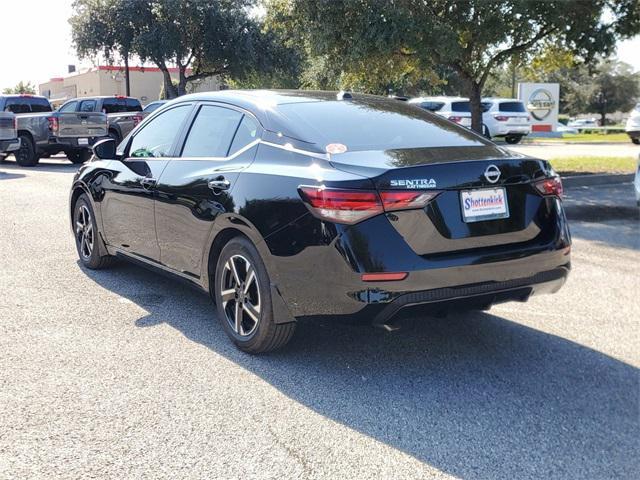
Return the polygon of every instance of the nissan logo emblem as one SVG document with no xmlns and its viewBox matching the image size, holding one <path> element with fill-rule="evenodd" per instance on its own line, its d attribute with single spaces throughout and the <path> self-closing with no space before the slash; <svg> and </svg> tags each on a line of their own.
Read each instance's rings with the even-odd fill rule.
<svg viewBox="0 0 640 480">
<path fill-rule="evenodd" d="M 555 101 L 552 94 L 548 91 L 542 88 L 539 88 L 530 94 L 527 106 L 528 109 L 536 120 L 541 121 L 548 117 L 553 111 L 555 107 Z"/>
<path fill-rule="evenodd" d="M 499 180 L 501 173 L 498 167 L 492 164 L 485 169 L 484 175 L 486 179 L 489 183 L 495 183 Z"/>
</svg>

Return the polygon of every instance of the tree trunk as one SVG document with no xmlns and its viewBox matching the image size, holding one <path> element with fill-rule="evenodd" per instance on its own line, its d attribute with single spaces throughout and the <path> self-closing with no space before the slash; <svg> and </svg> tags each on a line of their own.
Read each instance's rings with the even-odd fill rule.
<svg viewBox="0 0 640 480">
<path fill-rule="evenodd" d="M 482 134 L 483 130 L 482 110 L 481 103 L 481 86 L 477 81 L 469 80 L 468 82 L 471 117 L 471 126 L 473 131 Z"/>
<path fill-rule="evenodd" d="M 186 66 L 179 65 L 179 73 L 178 92 L 177 92 L 179 96 L 187 94 L 186 93 L 186 86 L 187 82 L 186 73 Z"/>
<path fill-rule="evenodd" d="M 176 88 L 173 83 L 169 70 L 166 66 L 159 66 L 160 70 L 162 71 L 164 82 L 164 92 L 166 99 L 172 99 L 177 97 L 178 93 Z"/>
<path fill-rule="evenodd" d="M 607 115 L 606 107 L 602 107 L 600 111 L 600 118 L 601 116 L 600 125 L 601 127 L 605 127 L 606 125 L 606 113 Z"/>
<path fill-rule="evenodd" d="M 130 80 L 129 59 L 129 55 L 127 51 L 124 56 L 125 74 L 125 86 L 126 96 L 131 96 L 130 87 Z"/>
</svg>

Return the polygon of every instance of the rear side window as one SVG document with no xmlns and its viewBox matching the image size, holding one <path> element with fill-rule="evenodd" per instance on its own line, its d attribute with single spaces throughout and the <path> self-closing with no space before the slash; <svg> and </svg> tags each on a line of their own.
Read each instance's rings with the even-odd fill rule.
<svg viewBox="0 0 640 480">
<path fill-rule="evenodd" d="M 27 103 L 24 98 L 20 97 L 13 97 L 11 98 L 7 98 L 5 104 L 4 110 L 12 112 L 16 114 L 26 113 L 30 113 L 31 111 L 30 107 Z"/>
<path fill-rule="evenodd" d="M 116 98 L 107 98 L 103 99 L 102 106 L 103 112 L 108 114 L 115 113 L 138 112 L 143 110 L 139 101 L 135 99 L 123 98 Z"/>
<path fill-rule="evenodd" d="M 429 111 L 434 112 L 441 110 L 444 106 L 445 104 L 444 102 L 429 101 L 420 103 L 420 107 L 424 109 Z"/>
<path fill-rule="evenodd" d="M 154 102 L 149 104 L 142 110 L 146 113 L 150 113 L 156 110 L 161 106 L 164 104 L 159 102 L 158 102 Z"/>
<path fill-rule="evenodd" d="M 223 157 L 227 156 L 230 145 L 243 115 L 243 114 L 237 111 L 226 108 L 208 105 L 204 105 L 200 109 L 189 131 L 182 153 L 182 157 Z"/>
<path fill-rule="evenodd" d="M 452 102 L 452 106 L 451 110 L 454 112 L 470 112 L 470 105 L 469 101 L 458 101 L 456 102 Z"/>
<path fill-rule="evenodd" d="M 252 142 L 256 140 L 259 128 L 257 122 L 250 117 L 245 115 L 237 129 L 236 133 L 231 146 L 229 150 L 229 154 L 233 154 Z"/>
<path fill-rule="evenodd" d="M 83 112 L 94 112 L 96 108 L 96 101 L 94 100 L 85 100 L 80 102 L 80 111 Z"/>
<path fill-rule="evenodd" d="M 160 113 L 142 128 L 132 139 L 129 149 L 129 156 L 141 158 L 158 157 L 165 157 L 171 154 L 172 147 L 184 121 L 191 108 L 191 104 L 181 105 Z"/>
<path fill-rule="evenodd" d="M 48 112 L 52 111 L 51 105 L 47 99 L 43 98 L 28 98 L 28 102 L 31 107 L 31 111 L 36 113 L 43 112 Z"/>
<path fill-rule="evenodd" d="M 486 145 L 482 139 L 467 129 L 423 110 L 399 101 L 366 97 L 357 101 L 316 101 L 282 104 L 277 107 L 278 113 L 286 119 L 292 136 L 298 139 L 318 144 L 320 148 L 325 148 L 328 144 L 337 143 L 345 145 L 349 151 L 379 150 L 411 148 L 457 146 L 481 146 Z"/>
<path fill-rule="evenodd" d="M 514 101 L 515 102 L 503 102 L 499 103 L 499 112 L 506 112 L 527 113 L 523 103 Z"/>
</svg>

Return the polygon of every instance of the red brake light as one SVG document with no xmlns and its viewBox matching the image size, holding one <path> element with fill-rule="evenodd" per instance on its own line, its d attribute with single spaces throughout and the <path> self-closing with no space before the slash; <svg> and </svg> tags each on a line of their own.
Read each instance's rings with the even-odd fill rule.
<svg viewBox="0 0 640 480">
<path fill-rule="evenodd" d="M 462 121 L 462 117 L 460 116 L 449 116 L 448 119 L 453 122 L 458 123 L 460 123 Z"/>
<path fill-rule="evenodd" d="M 299 193 L 309 208 L 317 217 L 338 223 L 353 224 L 386 211 L 392 211 L 422 208 L 440 192 L 436 191 L 386 191 L 379 193 L 372 190 L 353 190 L 308 186 L 299 186 Z"/>
<path fill-rule="evenodd" d="M 13 120 L 14 130 L 18 131 L 18 121 L 17 117 L 14 117 Z"/>
<path fill-rule="evenodd" d="M 508 120 L 510 117 L 502 115 L 495 115 L 494 117 L 496 120 L 501 122 L 508 121 Z"/>
<path fill-rule="evenodd" d="M 133 119 L 134 127 L 138 125 L 143 119 L 142 115 L 136 115 L 132 117 L 134 118 Z"/>
<path fill-rule="evenodd" d="M 393 272 L 391 273 L 366 273 L 361 275 L 361 281 L 395 281 L 404 280 L 408 276 L 408 272 Z"/>
<path fill-rule="evenodd" d="M 58 119 L 57 117 L 49 117 L 47 118 L 49 125 L 49 130 L 52 132 L 58 132 L 59 128 L 59 124 Z"/>
<path fill-rule="evenodd" d="M 125 99 L 126 97 L 122 95 L 115 95 L 115 98 L 120 99 Z"/>
<path fill-rule="evenodd" d="M 562 197 L 563 193 L 563 188 L 561 179 L 557 176 L 548 178 L 542 180 L 535 183 L 537 190 L 544 195 L 548 195 L 553 196 Z"/>
<path fill-rule="evenodd" d="M 353 224 L 358 222 L 366 218 L 377 215 L 383 212 L 383 207 L 377 192 L 366 190 L 347 190 L 326 188 L 323 186 L 319 187 L 301 186 L 299 189 L 300 195 L 307 204 L 311 211 L 321 218 L 331 220 L 338 223 Z"/>
<path fill-rule="evenodd" d="M 438 195 L 438 191 L 384 191 L 380 194 L 385 212 L 386 211 L 423 208 L 430 201 Z"/>
</svg>

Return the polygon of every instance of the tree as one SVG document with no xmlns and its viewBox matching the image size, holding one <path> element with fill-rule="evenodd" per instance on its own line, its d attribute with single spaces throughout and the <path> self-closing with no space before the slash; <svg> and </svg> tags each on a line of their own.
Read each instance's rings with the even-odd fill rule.
<svg viewBox="0 0 640 480">
<path fill-rule="evenodd" d="M 3 89 L 2 94 L 36 94 L 36 90 L 34 85 L 29 81 L 25 82 L 21 81 L 12 88 L 11 87 Z"/>
<path fill-rule="evenodd" d="M 133 21 L 141 3 L 137 0 L 74 0 L 73 7 L 75 12 L 69 21 L 72 27 L 72 39 L 78 54 L 80 58 L 96 58 L 101 53 L 108 62 L 112 62 L 116 53 L 124 63 L 126 96 L 130 96 L 130 83 L 129 60 L 133 50 L 133 42 L 135 38 L 135 26 Z"/>
<path fill-rule="evenodd" d="M 588 92 L 588 101 L 585 109 L 590 112 L 597 112 L 601 118 L 601 126 L 606 126 L 606 114 L 617 111 L 628 111 L 633 107 L 640 92 L 640 74 L 634 73 L 631 67 L 626 63 L 607 60 L 603 60 L 598 66 L 589 84 L 585 85 Z"/>
<path fill-rule="evenodd" d="M 482 91 L 491 72 L 514 56 L 535 53 L 546 40 L 567 48 L 586 59 L 592 58 L 596 53 L 609 54 L 615 47 L 616 39 L 629 37 L 640 31 L 640 3 L 636 0 L 595 0 L 575 1 L 551 0 L 542 2 L 534 0 L 507 0 L 496 2 L 480 0 L 290 0 L 290 13 L 303 26 L 312 55 L 326 55 L 333 64 L 343 66 L 387 55 L 400 55 L 415 58 L 416 64 L 425 69 L 438 66 L 452 69 L 460 79 L 471 102 L 472 128 L 481 132 L 482 124 L 481 101 Z"/>
</svg>

